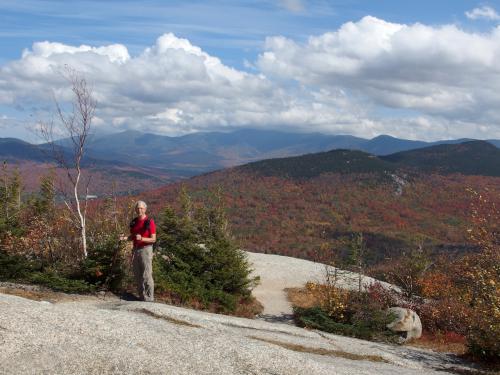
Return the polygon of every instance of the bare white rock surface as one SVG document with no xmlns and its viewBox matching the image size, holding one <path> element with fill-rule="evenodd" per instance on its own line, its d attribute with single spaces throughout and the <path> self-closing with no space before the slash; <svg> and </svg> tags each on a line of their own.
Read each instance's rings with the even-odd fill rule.
<svg viewBox="0 0 500 375">
<path fill-rule="evenodd" d="M 443 374 L 452 367 L 461 366 L 453 356 L 407 347 L 392 346 L 312 331 L 288 325 L 207 313 L 156 303 L 122 301 L 116 298 L 86 298 L 56 303 L 40 302 L 0 293 L 0 374 L 243 374 L 305 375 L 324 374 L 409 374 Z M 262 276 L 273 270 L 273 277 L 278 275 L 275 267 L 259 269 L 259 262 L 254 262 L 255 271 Z M 280 257 L 280 263 L 289 262 L 290 270 L 297 266 L 297 259 Z M 323 355 L 310 353 L 324 348 Z"/>
<path fill-rule="evenodd" d="M 292 308 L 286 296 L 285 288 L 298 288 L 303 287 L 308 281 L 324 283 L 326 274 L 326 265 L 301 259 L 277 255 L 247 252 L 247 256 L 254 270 L 253 276 L 260 276 L 260 284 L 253 290 L 253 294 L 264 306 L 263 316 L 269 317 L 278 316 L 286 316 L 292 314 Z M 348 289 L 357 289 L 359 281 L 358 274 L 342 270 L 337 270 L 338 278 L 338 287 Z M 377 281 L 370 277 L 362 276 L 361 281 L 363 288 Z M 390 284 L 378 281 L 384 286 L 388 288 L 395 288 Z M 329 267 L 329 272 L 333 272 L 334 267 Z"/>
</svg>

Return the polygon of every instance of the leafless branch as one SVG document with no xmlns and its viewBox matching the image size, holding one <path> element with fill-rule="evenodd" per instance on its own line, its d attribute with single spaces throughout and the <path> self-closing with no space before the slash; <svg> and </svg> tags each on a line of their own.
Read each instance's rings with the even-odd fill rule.
<svg viewBox="0 0 500 375">
<path fill-rule="evenodd" d="M 86 145 L 96 108 L 96 102 L 93 97 L 91 88 L 88 85 L 86 79 L 73 69 L 66 67 L 66 73 L 65 77 L 71 88 L 73 95 L 73 100 L 71 104 L 71 111 L 66 113 L 58 100 L 54 97 L 55 106 L 58 119 L 72 146 L 71 161 L 68 161 L 64 153 L 64 148 L 55 144 L 54 129 L 54 122 L 40 122 L 39 127 L 41 135 L 51 147 L 52 156 L 59 166 L 65 170 L 65 174 L 72 187 L 72 199 L 64 199 L 65 205 L 70 212 L 75 224 L 80 230 L 83 254 L 84 258 L 87 256 L 86 233 L 86 216 L 88 204 L 87 198 L 90 184 L 90 177 L 87 179 L 85 189 L 86 194 L 83 207 L 81 204 L 81 198 L 79 194 L 80 183 L 82 178 L 82 163 L 86 149 Z M 62 191 L 66 191 L 61 183 Z"/>
</svg>

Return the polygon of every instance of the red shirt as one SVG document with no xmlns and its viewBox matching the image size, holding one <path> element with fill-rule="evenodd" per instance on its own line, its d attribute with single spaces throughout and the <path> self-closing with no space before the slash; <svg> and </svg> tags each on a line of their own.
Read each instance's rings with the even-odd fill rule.
<svg viewBox="0 0 500 375">
<path fill-rule="evenodd" d="M 149 218 L 149 229 L 145 229 L 145 222 L 148 218 L 146 215 L 143 219 L 137 218 L 136 222 L 134 226 L 130 228 L 130 232 L 132 236 L 133 240 L 133 244 L 134 248 L 140 248 L 145 246 L 152 245 L 152 243 L 141 241 L 136 240 L 135 235 L 139 234 L 143 237 L 150 238 L 152 234 L 156 234 L 156 229 L 154 221 L 152 218 Z"/>
</svg>

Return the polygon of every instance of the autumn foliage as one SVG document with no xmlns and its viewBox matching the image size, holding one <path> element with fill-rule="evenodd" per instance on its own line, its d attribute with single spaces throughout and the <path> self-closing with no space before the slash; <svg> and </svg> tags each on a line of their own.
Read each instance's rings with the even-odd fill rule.
<svg viewBox="0 0 500 375">
<path fill-rule="evenodd" d="M 473 196 L 472 207 L 472 226 L 469 231 L 470 239 L 480 247 L 481 253 L 466 258 L 467 270 L 464 276 L 467 281 L 467 289 L 469 301 L 472 311 L 472 315 L 467 336 L 469 347 L 474 355 L 498 360 L 500 356 L 500 234 L 500 208 L 493 199 L 491 191 L 487 190 L 475 191 L 471 189 L 470 191 Z"/>
</svg>

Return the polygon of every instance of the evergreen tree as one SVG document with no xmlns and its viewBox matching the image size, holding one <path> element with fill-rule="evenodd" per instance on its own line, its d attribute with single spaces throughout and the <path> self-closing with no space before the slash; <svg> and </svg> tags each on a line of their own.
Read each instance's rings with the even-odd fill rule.
<svg viewBox="0 0 500 375">
<path fill-rule="evenodd" d="M 18 168 L 16 167 L 13 172 L 11 177 L 9 187 L 10 191 L 9 194 L 11 198 L 10 203 L 13 216 L 17 215 L 21 209 L 21 196 L 23 188 L 21 176 Z"/>
<path fill-rule="evenodd" d="M 9 184 L 10 186 L 7 163 L 5 160 L 2 167 L 2 178 L 0 190 L 0 219 L 5 222 L 9 219 L 10 215 L 10 210 L 11 200 Z"/>
<path fill-rule="evenodd" d="M 37 215 L 47 217 L 45 218 L 50 218 L 53 216 L 55 205 L 55 200 L 56 194 L 54 182 L 55 180 L 55 174 L 53 170 L 50 173 L 45 175 L 40 178 L 40 186 L 38 195 L 35 199 L 33 203 L 34 208 Z"/>
<path fill-rule="evenodd" d="M 255 280 L 250 278 L 250 269 L 244 253 L 239 249 L 231 238 L 227 229 L 227 221 L 220 196 L 216 196 L 215 204 L 209 204 L 194 210 L 191 199 L 184 189 L 180 195 L 182 211 L 178 216 L 170 206 L 164 209 L 158 229 L 158 236 L 159 256 L 156 262 L 155 275 L 159 289 L 170 293 L 179 298 L 183 302 L 198 300 L 206 306 L 216 304 L 224 310 L 234 310 L 239 298 L 244 298 L 250 296 L 250 289 Z"/>
<path fill-rule="evenodd" d="M 19 215 L 21 208 L 22 180 L 18 169 L 17 168 L 9 175 L 7 163 L 4 161 L 2 169 L 2 173 L 0 191 L 0 233 L 7 231 L 14 233 L 16 233 L 20 230 Z"/>
</svg>

